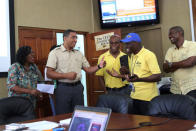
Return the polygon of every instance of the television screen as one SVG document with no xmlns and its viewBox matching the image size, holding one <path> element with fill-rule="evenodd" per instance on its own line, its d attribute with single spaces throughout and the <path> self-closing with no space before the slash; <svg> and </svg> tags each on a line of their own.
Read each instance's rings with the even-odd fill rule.
<svg viewBox="0 0 196 131">
<path fill-rule="evenodd" d="M 101 27 L 104 28 L 118 27 L 129 26 L 145 25 L 150 24 L 155 24 L 159 23 L 159 17 L 158 4 L 158 0 L 98 0 L 99 4 L 100 17 L 101 23 Z"/>
</svg>

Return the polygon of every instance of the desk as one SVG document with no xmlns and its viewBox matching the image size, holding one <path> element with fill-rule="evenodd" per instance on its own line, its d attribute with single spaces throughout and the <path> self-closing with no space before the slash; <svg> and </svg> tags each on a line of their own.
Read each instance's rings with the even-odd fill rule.
<svg viewBox="0 0 196 131">
<path fill-rule="evenodd" d="M 168 118 L 153 117 L 149 116 L 134 115 L 130 114 L 126 114 L 112 113 L 110 119 L 107 129 L 122 128 L 129 128 L 139 126 L 137 125 L 141 122 L 147 122 L 158 123 L 167 120 Z M 187 120 L 175 119 L 174 119 L 162 125 L 156 126 L 152 126 L 144 127 L 137 129 L 132 130 L 134 131 L 187 131 L 191 129 L 193 129 L 193 125 L 196 124 L 196 122 Z M 58 122 L 63 119 L 70 118 L 71 116 L 71 114 L 62 114 L 64 115 L 60 115 L 48 117 L 37 119 L 29 121 L 24 121 L 27 122 L 33 122 L 42 120 L 46 120 L 51 121 Z M 3 126 L 0 126 L 0 130 L 2 130 L 6 127 Z M 112 131 L 114 131 L 113 129 Z"/>
</svg>

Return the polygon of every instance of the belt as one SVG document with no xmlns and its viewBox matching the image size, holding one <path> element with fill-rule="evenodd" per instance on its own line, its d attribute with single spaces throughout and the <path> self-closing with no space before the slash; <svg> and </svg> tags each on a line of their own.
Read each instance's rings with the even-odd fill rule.
<svg viewBox="0 0 196 131">
<path fill-rule="evenodd" d="M 106 87 L 106 90 L 109 91 L 120 91 L 128 86 L 124 86 L 119 88 L 114 88 Z"/>
<path fill-rule="evenodd" d="M 59 84 L 67 86 L 75 86 L 82 83 L 80 82 L 82 81 L 78 81 L 73 83 L 61 82 L 58 81 L 57 85 L 58 84 Z"/>
</svg>

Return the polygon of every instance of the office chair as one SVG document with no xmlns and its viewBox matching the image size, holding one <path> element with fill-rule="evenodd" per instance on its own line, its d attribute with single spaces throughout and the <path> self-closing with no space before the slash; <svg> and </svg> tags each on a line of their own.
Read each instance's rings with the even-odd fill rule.
<svg viewBox="0 0 196 131">
<path fill-rule="evenodd" d="M 112 112 L 122 113 L 123 114 L 130 113 L 132 110 L 132 99 L 128 96 L 123 95 L 119 94 L 102 94 L 104 95 L 100 95 L 98 99 L 97 104 L 96 106 L 99 107 L 104 107 L 111 108 L 112 110 Z"/>
<path fill-rule="evenodd" d="M 3 124 L 5 124 L 17 122 L 28 120 L 31 120 L 35 118 L 34 107 L 33 109 L 33 104 L 28 98 L 20 96 L 11 96 L 13 97 L 9 97 L 0 99 L 0 125 Z"/>
<path fill-rule="evenodd" d="M 161 116 L 165 117 L 174 118 L 184 119 L 191 120 L 195 121 L 196 119 L 196 101 L 193 97 L 186 95 L 168 94 L 170 95 L 161 95 L 156 97 L 152 99 L 149 105 L 148 115 L 157 116 Z"/>
</svg>

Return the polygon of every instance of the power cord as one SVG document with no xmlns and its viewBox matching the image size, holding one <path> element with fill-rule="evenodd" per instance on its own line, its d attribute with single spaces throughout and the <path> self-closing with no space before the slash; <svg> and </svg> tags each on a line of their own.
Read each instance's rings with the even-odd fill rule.
<svg viewBox="0 0 196 131">
<path fill-rule="evenodd" d="M 112 128 L 106 130 L 129 130 L 141 128 L 147 126 L 156 126 L 164 124 L 173 119 L 174 118 L 169 118 L 171 119 L 168 119 L 158 123 L 146 122 L 141 122 L 140 121 L 139 126 L 128 128 L 116 128 L 110 129 Z"/>
</svg>

